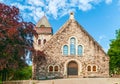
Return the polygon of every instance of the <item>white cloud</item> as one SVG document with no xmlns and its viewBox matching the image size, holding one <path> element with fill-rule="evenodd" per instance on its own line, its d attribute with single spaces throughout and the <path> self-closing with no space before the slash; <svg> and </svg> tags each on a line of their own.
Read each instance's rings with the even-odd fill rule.
<svg viewBox="0 0 120 84">
<path fill-rule="evenodd" d="M 44 14 L 44 13 L 48 16 L 52 17 L 56 19 L 56 18 L 61 17 L 67 14 L 71 11 L 74 11 L 75 13 L 76 9 L 76 8 L 82 11 L 84 11 L 91 10 L 95 5 L 99 4 L 99 3 L 104 1 L 107 5 L 108 4 L 112 3 L 112 0 L 34 0 L 36 1 L 32 0 L 26 0 L 22 3 L 19 2 L 20 0 L 17 3 L 15 2 L 12 3 L 12 5 L 17 6 L 22 12 L 24 16 L 23 18 L 30 17 L 28 18 L 32 17 L 36 23 L 39 19 L 39 18 L 43 16 Z M 27 9 L 27 13 L 26 11 Z M 1 1 L 3 0 L 0 0 Z"/>
<path fill-rule="evenodd" d="M 36 6 L 43 6 L 41 7 L 45 6 L 44 2 L 41 1 L 43 0 L 34 0 L 36 1 L 32 0 L 28 0 L 28 4 L 30 4 Z"/>
<path fill-rule="evenodd" d="M 30 6 L 23 5 L 19 3 L 14 3 L 10 5 L 18 7 L 21 11 L 22 10 L 29 9 Z"/>
<path fill-rule="evenodd" d="M 33 10 L 32 13 L 30 13 L 31 18 L 33 15 L 34 17 L 33 18 L 35 21 L 36 23 L 44 14 L 44 10 L 43 12 L 41 8 L 37 8 Z"/>
<path fill-rule="evenodd" d="M 0 0 L 0 3 L 4 1 L 2 0 Z"/>
<path fill-rule="evenodd" d="M 106 4 L 108 4 L 112 3 L 112 0 L 105 0 Z"/>
</svg>

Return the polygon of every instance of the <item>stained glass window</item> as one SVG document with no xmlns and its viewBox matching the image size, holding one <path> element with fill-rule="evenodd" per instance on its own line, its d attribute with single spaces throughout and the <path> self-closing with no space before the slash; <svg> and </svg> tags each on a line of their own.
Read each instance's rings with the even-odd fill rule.
<svg viewBox="0 0 120 84">
<path fill-rule="evenodd" d="M 75 38 L 71 38 L 70 41 L 70 55 L 75 55 L 76 53 L 76 46 L 75 48 L 76 43 L 76 39 Z"/>
<path fill-rule="evenodd" d="M 66 45 L 64 45 L 63 50 L 63 55 L 68 55 L 68 46 Z"/>
<path fill-rule="evenodd" d="M 80 44 L 78 47 L 78 55 L 80 55 L 81 56 L 83 52 L 83 48 Z"/>
</svg>

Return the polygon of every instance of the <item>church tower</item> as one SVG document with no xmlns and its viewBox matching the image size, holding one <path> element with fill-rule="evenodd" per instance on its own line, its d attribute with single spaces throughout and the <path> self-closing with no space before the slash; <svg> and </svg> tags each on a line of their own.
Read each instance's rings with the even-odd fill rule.
<svg viewBox="0 0 120 84">
<path fill-rule="evenodd" d="M 43 16 L 38 22 L 35 27 L 35 29 L 38 35 L 38 38 L 34 37 L 34 45 L 33 43 L 35 50 L 42 50 L 42 49 L 45 44 L 52 36 L 53 35 L 52 28 L 49 22 L 48 23 L 48 18 L 47 20 L 46 16 Z"/>
</svg>

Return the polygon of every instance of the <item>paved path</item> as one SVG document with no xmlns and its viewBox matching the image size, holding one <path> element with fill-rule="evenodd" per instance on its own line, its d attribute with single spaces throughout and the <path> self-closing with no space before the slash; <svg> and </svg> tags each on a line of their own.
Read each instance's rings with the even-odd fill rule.
<svg viewBox="0 0 120 84">
<path fill-rule="evenodd" d="M 8 81 L 2 84 L 120 84 L 120 78 L 67 78 L 65 79 L 61 79 L 47 80 L 38 80 L 40 81 L 34 80 L 28 80 L 14 81 Z"/>
<path fill-rule="evenodd" d="M 68 79 L 62 79 L 50 80 L 40 81 L 36 84 L 120 84 L 120 78 L 70 78 Z"/>
</svg>

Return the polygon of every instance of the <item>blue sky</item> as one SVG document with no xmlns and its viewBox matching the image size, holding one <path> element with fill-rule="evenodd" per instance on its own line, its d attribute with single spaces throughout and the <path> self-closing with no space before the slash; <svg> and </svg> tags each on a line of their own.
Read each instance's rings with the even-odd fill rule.
<svg viewBox="0 0 120 84">
<path fill-rule="evenodd" d="M 53 28 L 53 31 L 54 33 L 59 30 L 59 29 L 69 18 L 69 14 L 71 11 L 74 12 L 75 16 L 75 18 L 84 28 L 103 48 L 106 51 L 106 53 L 109 47 L 110 40 L 115 38 L 115 30 L 119 29 L 120 27 L 120 0 L 0 0 L 1 3 L 6 3 L 4 4 L 15 6 L 19 8 L 20 9 L 20 13 L 24 20 L 28 22 L 33 22 L 35 25 L 39 19 L 45 14 L 49 20 L 50 23 Z"/>
</svg>

